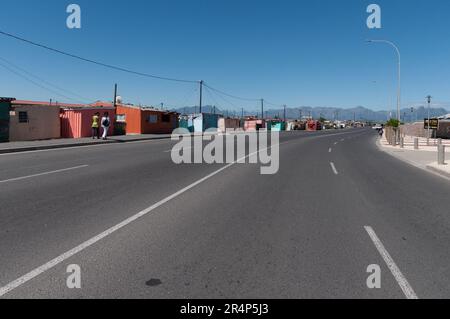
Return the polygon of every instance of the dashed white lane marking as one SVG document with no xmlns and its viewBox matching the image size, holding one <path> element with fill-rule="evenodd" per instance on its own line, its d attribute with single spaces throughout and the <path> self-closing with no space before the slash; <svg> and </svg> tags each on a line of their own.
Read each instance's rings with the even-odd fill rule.
<svg viewBox="0 0 450 319">
<path fill-rule="evenodd" d="M 335 175 L 338 175 L 338 172 L 336 168 L 334 163 L 332 162 L 330 162 L 330 165 Z"/>
<path fill-rule="evenodd" d="M 114 226 L 74 248 L 66 252 L 15 280 L 0 288 L 0 297 L 1 297 L 54 267 L 98 242 L 106 237 L 130 224 L 170 201 L 192 189 L 202 183 L 234 165 L 243 161 L 261 152 L 272 148 L 272 146 L 252 153 L 237 160 L 219 169 L 195 182 L 158 202 L 118 224 Z M 281 145 L 289 143 L 288 141 L 277 144 Z"/>
<path fill-rule="evenodd" d="M 47 175 L 64 172 L 70 171 L 82 168 L 88 167 L 90 165 L 83 165 L 79 166 L 63 169 L 46 172 L 21 177 L 13 178 L 5 180 L 0 181 L 0 183 L 5 183 L 17 181 L 32 178 Z"/>
<path fill-rule="evenodd" d="M 332 148 L 329 148 L 328 152 L 331 153 L 332 153 Z"/>
<path fill-rule="evenodd" d="M 339 142 L 335 142 L 334 145 L 337 145 L 338 143 Z"/>
<path fill-rule="evenodd" d="M 399 285 L 405 295 L 409 299 L 418 299 L 418 297 L 409 283 L 396 264 L 372 228 L 373 227 L 365 226 L 365 229 L 385 262 Z"/>
</svg>

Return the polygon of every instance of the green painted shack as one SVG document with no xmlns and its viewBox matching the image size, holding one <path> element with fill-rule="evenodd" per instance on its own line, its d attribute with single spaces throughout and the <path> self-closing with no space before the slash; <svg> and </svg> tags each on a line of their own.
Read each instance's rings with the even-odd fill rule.
<svg viewBox="0 0 450 319">
<path fill-rule="evenodd" d="M 9 128 L 10 116 L 11 102 L 15 100 L 14 98 L 0 97 L 0 142 L 8 142 L 9 140 Z"/>
</svg>

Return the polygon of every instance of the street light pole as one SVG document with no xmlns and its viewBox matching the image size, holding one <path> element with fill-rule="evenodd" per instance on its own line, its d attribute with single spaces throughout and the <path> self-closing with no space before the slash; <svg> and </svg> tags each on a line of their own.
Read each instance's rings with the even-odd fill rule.
<svg viewBox="0 0 450 319">
<path fill-rule="evenodd" d="M 203 94 L 203 86 L 204 82 L 202 79 L 199 83 L 200 87 L 200 94 L 199 109 L 199 113 L 202 114 L 202 110 Z"/>
<path fill-rule="evenodd" d="M 399 48 L 392 42 L 387 40 L 368 40 L 369 43 L 385 43 L 391 45 L 395 50 L 397 54 L 398 58 L 398 78 L 397 99 L 397 118 L 400 124 L 401 118 L 401 68 L 401 56 Z"/>
</svg>

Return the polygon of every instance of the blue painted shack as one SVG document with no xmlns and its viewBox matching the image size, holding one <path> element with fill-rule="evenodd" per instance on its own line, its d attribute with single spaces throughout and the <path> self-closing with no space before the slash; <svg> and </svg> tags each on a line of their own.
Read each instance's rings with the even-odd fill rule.
<svg viewBox="0 0 450 319">
<path fill-rule="evenodd" d="M 204 132 L 209 129 L 218 129 L 218 121 L 221 115 L 215 114 L 203 113 L 201 114 L 196 114 L 186 115 L 180 116 L 179 121 L 179 127 L 187 129 L 191 132 L 199 133 Z"/>
</svg>

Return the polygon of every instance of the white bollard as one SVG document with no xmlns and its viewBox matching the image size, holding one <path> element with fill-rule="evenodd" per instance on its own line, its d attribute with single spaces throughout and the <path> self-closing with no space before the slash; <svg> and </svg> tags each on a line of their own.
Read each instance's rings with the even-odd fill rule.
<svg viewBox="0 0 450 319">
<path fill-rule="evenodd" d="M 438 165 L 445 165 L 445 145 L 439 145 L 438 148 Z"/>
<path fill-rule="evenodd" d="M 419 138 L 415 137 L 417 138 L 414 138 L 414 149 L 417 150 L 419 149 Z"/>
</svg>

